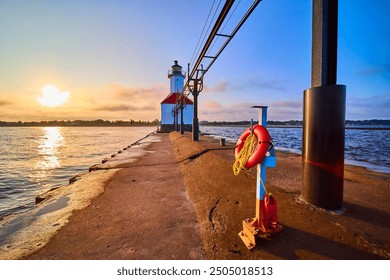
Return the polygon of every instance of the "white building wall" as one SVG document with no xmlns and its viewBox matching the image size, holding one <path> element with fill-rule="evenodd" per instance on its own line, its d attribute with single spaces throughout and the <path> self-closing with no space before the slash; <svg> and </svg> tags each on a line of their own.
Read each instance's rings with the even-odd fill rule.
<svg viewBox="0 0 390 280">
<path fill-rule="evenodd" d="M 175 104 L 161 104 L 161 124 L 173 124 L 174 122 L 174 120 L 172 112 L 173 106 Z"/>
<path fill-rule="evenodd" d="M 172 75 L 170 78 L 170 93 L 181 93 L 184 86 L 184 77 L 180 75 Z"/>
<path fill-rule="evenodd" d="M 174 118 L 172 112 L 172 110 L 174 106 L 174 104 L 161 104 L 161 124 L 174 124 Z M 184 114 L 183 120 L 184 124 L 192 124 L 193 114 L 193 105 L 187 105 L 183 110 L 183 116 Z M 179 110 L 178 119 L 179 124 L 180 120 L 181 114 Z"/>
</svg>

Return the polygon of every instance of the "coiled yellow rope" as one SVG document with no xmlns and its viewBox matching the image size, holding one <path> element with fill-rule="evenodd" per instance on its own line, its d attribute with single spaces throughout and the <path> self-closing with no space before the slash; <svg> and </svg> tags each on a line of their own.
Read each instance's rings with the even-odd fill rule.
<svg viewBox="0 0 390 280">
<path fill-rule="evenodd" d="M 248 170 L 244 167 L 247 162 L 250 156 L 253 154 L 257 147 L 257 138 L 253 133 L 246 138 L 244 145 L 240 152 L 237 155 L 235 161 L 233 165 L 233 171 L 234 175 L 238 175 L 242 169 L 246 170 Z"/>
</svg>

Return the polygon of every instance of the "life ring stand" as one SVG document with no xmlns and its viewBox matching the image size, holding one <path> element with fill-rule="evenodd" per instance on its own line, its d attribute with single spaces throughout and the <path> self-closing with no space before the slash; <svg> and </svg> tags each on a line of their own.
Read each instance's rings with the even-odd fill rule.
<svg viewBox="0 0 390 280">
<path fill-rule="evenodd" d="M 271 138 L 267 129 L 263 126 L 257 124 L 253 126 L 252 130 L 257 139 L 257 145 L 256 149 L 252 155 L 248 159 L 244 167 L 247 169 L 251 168 L 255 166 L 263 161 L 265 157 L 267 152 L 272 146 Z M 251 133 L 251 128 L 247 128 L 242 134 L 238 140 L 236 145 L 235 152 L 235 156 L 236 158 L 244 146 L 246 140 Z"/>
</svg>

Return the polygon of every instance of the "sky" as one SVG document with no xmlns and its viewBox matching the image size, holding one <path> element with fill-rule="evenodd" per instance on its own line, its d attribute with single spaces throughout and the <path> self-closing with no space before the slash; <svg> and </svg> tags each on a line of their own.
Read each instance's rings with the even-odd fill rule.
<svg viewBox="0 0 390 280">
<path fill-rule="evenodd" d="M 170 93 L 167 74 L 176 59 L 186 72 L 187 64 L 192 61 L 201 34 L 207 18 L 222 0 L 113 0 L 109 1 L 97 0 L 0 0 L 0 121 L 83 120 L 103 119 L 108 120 L 149 120 L 160 119 L 160 102 Z M 204 77 L 204 88 L 199 97 L 199 119 L 211 121 L 239 121 L 257 117 L 257 112 L 249 107 L 255 105 L 267 105 L 269 120 L 302 120 L 303 91 L 311 87 L 311 38 L 312 0 L 263 0 L 242 27 Z M 390 119 L 390 0 L 339 0 L 338 56 L 338 70 L 337 83 L 347 85 L 346 118 L 352 120 L 377 119 Z M 224 30 L 227 34 L 241 17 L 242 13 L 252 1 L 246 0 L 236 1 L 234 7 L 238 6 Z M 53 103 L 45 97 L 50 88 L 56 97 Z"/>
</svg>

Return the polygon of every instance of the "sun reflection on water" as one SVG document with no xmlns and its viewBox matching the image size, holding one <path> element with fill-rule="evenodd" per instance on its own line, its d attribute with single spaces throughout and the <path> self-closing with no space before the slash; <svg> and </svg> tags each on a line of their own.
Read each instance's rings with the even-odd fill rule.
<svg viewBox="0 0 390 280">
<path fill-rule="evenodd" d="M 44 171 L 45 170 L 50 170 L 60 166 L 61 163 L 58 157 L 59 153 L 58 149 L 63 145 L 64 138 L 61 132 L 61 128 L 57 127 L 42 127 L 43 132 L 43 136 L 39 139 L 38 146 L 38 153 L 41 157 L 34 168 Z"/>
</svg>

